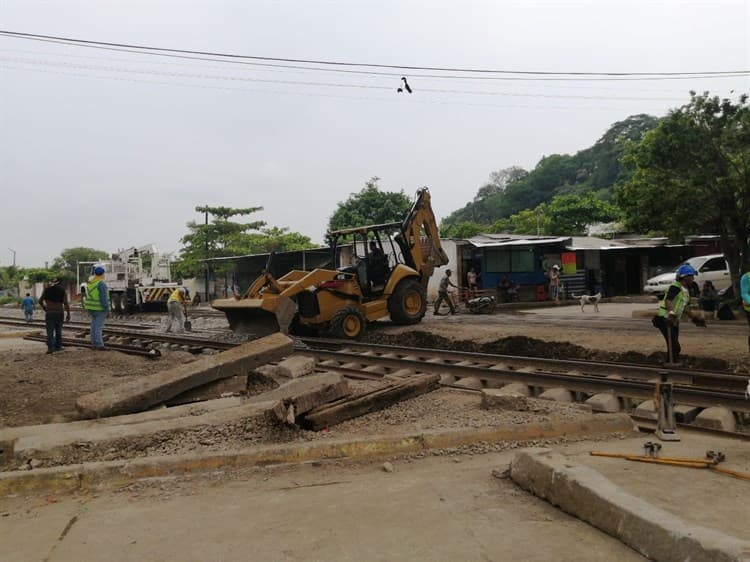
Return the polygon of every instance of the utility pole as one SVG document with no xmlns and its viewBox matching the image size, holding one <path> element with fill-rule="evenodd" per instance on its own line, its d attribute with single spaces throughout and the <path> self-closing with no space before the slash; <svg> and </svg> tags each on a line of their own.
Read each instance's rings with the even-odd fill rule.
<svg viewBox="0 0 750 562">
<path fill-rule="evenodd" d="M 12 253 L 13 257 L 12 265 L 15 269 L 16 265 L 16 251 L 10 248 L 8 248 Z"/>
<path fill-rule="evenodd" d="M 205 256 L 206 260 L 208 260 L 209 256 L 208 224 L 209 218 L 208 207 L 206 204 L 205 209 L 205 228 L 204 232 L 205 238 Z M 205 277 L 205 302 L 209 304 L 209 270 L 210 266 L 208 261 L 206 262 Z"/>
</svg>

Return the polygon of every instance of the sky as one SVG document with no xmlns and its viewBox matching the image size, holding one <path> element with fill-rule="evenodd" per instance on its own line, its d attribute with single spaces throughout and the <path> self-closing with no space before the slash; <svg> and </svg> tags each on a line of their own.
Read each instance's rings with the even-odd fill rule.
<svg viewBox="0 0 750 562">
<path fill-rule="evenodd" d="M 229 57 L 181 54 L 182 58 L 0 36 L 0 266 L 43 267 L 66 248 L 85 246 L 109 252 L 154 243 L 163 252 L 178 252 L 187 221 L 202 219 L 195 206 L 264 207 L 250 218 L 295 231 L 322 243 L 328 220 L 338 205 L 377 175 L 381 189 L 413 195 L 420 186 L 429 186 L 438 220 L 467 204 L 494 171 L 517 165 L 531 170 L 545 154 L 572 154 L 591 145 L 614 123 L 639 112 L 660 116 L 688 101 L 690 89 L 731 98 L 750 91 L 750 1 L 318 0 L 0 0 L 0 30 L 108 43 L 236 55 Z M 745 71 L 738 76 L 708 76 L 695 73 Z M 413 92 L 397 92 L 405 76 Z M 646 76 L 642 73 L 684 73 L 671 76 Z"/>
</svg>

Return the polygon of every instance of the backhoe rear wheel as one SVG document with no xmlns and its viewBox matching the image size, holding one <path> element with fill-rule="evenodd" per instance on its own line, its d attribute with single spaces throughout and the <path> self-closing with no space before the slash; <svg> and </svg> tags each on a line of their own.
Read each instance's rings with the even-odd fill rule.
<svg viewBox="0 0 750 562">
<path fill-rule="evenodd" d="M 396 287 L 393 293 L 388 300 L 388 308 L 391 319 L 395 324 L 404 325 L 409 325 L 419 323 L 424 316 L 426 311 L 426 292 L 423 286 L 415 279 L 403 279 Z"/>
<path fill-rule="evenodd" d="M 337 311 L 333 316 L 331 320 L 328 332 L 331 337 L 341 339 L 360 339 L 366 330 L 366 321 L 362 313 L 356 307 L 349 307 L 345 307 Z"/>
</svg>

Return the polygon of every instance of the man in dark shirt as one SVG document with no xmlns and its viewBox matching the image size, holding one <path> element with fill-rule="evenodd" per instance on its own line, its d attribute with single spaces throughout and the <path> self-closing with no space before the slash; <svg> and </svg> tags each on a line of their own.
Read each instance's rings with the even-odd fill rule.
<svg viewBox="0 0 750 562">
<path fill-rule="evenodd" d="M 46 326 L 48 354 L 62 350 L 62 335 L 63 315 L 65 312 L 65 321 L 70 322 L 70 309 L 67 295 L 59 280 L 54 279 L 44 290 L 39 300 L 39 304 L 45 312 L 45 322 Z"/>
</svg>

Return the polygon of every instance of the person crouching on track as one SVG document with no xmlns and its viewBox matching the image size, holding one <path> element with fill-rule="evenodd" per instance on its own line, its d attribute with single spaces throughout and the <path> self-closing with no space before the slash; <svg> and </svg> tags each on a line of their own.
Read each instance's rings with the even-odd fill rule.
<svg viewBox="0 0 750 562">
<path fill-rule="evenodd" d="M 91 319 L 90 328 L 90 335 L 92 348 L 101 351 L 105 350 L 103 338 L 103 333 L 105 322 L 109 312 L 108 288 L 104 280 L 105 269 L 100 266 L 95 266 L 92 271 L 92 276 L 87 283 L 84 303 L 84 307 L 89 314 Z"/>
<path fill-rule="evenodd" d="M 450 310 L 450 314 L 455 314 L 456 310 L 453 302 L 448 293 L 448 287 L 451 286 L 457 289 L 460 288 L 450 281 L 451 270 L 447 269 L 443 278 L 440 280 L 438 294 L 438 298 L 435 302 L 434 307 L 434 315 L 440 315 L 439 310 L 442 302 L 445 300 L 449 306 Z"/>
<path fill-rule="evenodd" d="M 167 304 L 169 317 L 166 332 L 168 333 L 172 331 L 172 327 L 176 322 L 176 327 L 175 332 L 182 333 L 185 331 L 184 326 L 187 312 L 186 308 L 188 299 L 188 290 L 182 286 L 172 291 Z"/>
<path fill-rule="evenodd" d="M 656 315 L 652 320 L 653 325 L 661 331 L 667 345 L 667 362 L 677 364 L 681 350 L 679 342 L 679 323 L 683 313 L 687 314 L 695 324 L 702 327 L 706 326 L 701 314 L 690 309 L 690 296 L 689 289 L 698 272 L 690 265 L 683 265 L 678 268 L 675 281 L 671 285 L 663 297 Z"/>
</svg>

